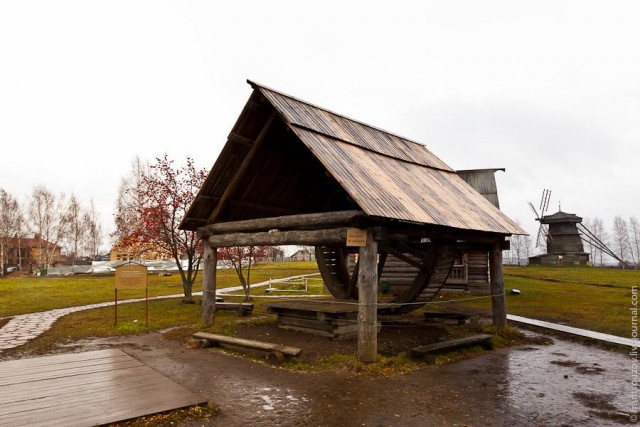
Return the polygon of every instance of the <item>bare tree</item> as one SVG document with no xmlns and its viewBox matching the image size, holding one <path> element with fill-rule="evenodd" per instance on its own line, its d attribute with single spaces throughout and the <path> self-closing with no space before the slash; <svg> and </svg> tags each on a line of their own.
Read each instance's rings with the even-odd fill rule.
<svg viewBox="0 0 640 427">
<path fill-rule="evenodd" d="M 630 248 L 632 253 L 634 256 L 634 263 L 636 270 L 640 265 L 640 225 L 637 218 L 633 216 L 629 218 L 629 228 L 628 226 Z"/>
<path fill-rule="evenodd" d="M 0 275 L 5 275 L 7 271 L 8 263 L 9 242 L 13 240 L 14 236 L 19 236 L 22 222 L 21 214 L 18 202 L 11 194 L 7 193 L 4 189 L 0 189 Z"/>
<path fill-rule="evenodd" d="M 615 253 L 618 255 L 624 266 L 625 262 L 629 259 L 630 255 L 630 248 L 628 227 L 626 222 L 621 216 L 617 216 L 614 218 L 613 229 L 613 244 Z"/>
<path fill-rule="evenodd" d="M 69 254 L 72 258 L 73 262 L 81 255 L 80 252 L 84 245 L 86 237 L 86 229 L 85 214 L 84 210 L 74 194 L 72 193 L 67 204 L 63 220 L 65 224 L 65 232 L 64 240 L 66 240 L 69 246 Z"/>
<path fill-rule="evenodd" d="M 89 254 L 94 261 L 98 255 L 99 249 L 103 242 L 103 234 L 98 212 L 96 210 L 95 205 L 93 200 L 91 200 L 89 209 L 85 213 L 83 219 L 85 226 L 85 231 L 86 235 L 85 242 L 85 252 Z"/>
<path fill-rule="evenodd" d="M 140 258 L 144 252 L 143 248 L 129 238 L 137 228 L 141 227 L 142 219 L 141 214 L 144 210 L 146 197 L 143 186 L 145 176 L 149 175 L 150 171 L 150 166 L 148 162 L 143 162 L 137 155 L 132 162 L 129 174 L 122 178 L 118 190 L 118 198 L 116 204 L 116 212 L 115 216 L 116 230 L 111 236 L 116 239 L 116 245 L 128 240 L 128 250 L 132 252 L 135 258 Z"/>
<path fill-rule="evenodd" d="M 530 255 L 530 251 L 531 241 L 530 236 L 526 235 L 513 235 L 509 238 L 510 242 L 510 248 L 507 254 L 509 261 L 511 265 L 522 265 L 523 261 L 528 259 Z M 516 219 L 516 223 L 520 223 Z"/>
<path fill-rule="evenodd" d="M 268 246 L 247 246 L 245 247 L 224 247 L 218 248 L 218 259 L 221 260 L 230 262 L 236 273 L 243 288 L 245 296 L 245 301 L 250 301 L 250 280 L 251 268 L 256 259 L 263 257 L 268 250 Z"/>
<path fill-rule="evenodd" d="M 523 243 L 523 250 L 524 256 L 528 263 L 528 260 L 531 255 L 531 245 L 532 247 L 531 237 L 528 235 L 524 235 L 523 237 L 522 235 Z"/>
<path fill-rule="evenodd" d="M 44 186 L 38 184 L 33 190 L 28 203 L 28 207 L 29 227 L 31 232 L 37 236 L 38 260 L 40 266 L 46 268 L 50 266 L 58 244 L 65 233 L 65 225 L 64 210 L 65 206 L 63 193 L 58 198 Z"/>
<path fill-rule="evenodd" d="M 591 231 L 595 237 L 603 243 L 603 244 L 608 245 L 609 237 L 608 232 L 607 234 L 603 221 L 597 217 L 593 219 Z M 604 252 L 602 247 L 596 247 L 594 251 L 594 258 L 592 261 L 595 266 L 597 259 L 598 261 L 598 265 L 602 267 L 604 264 Z"/>
<path fill-rule="evenodd" d="M 513 235 L 510 239 L 510 264 L 515 265 L 521 266 L 521 261 L 520 261 L 523 249 L 523 245 L 522 236 L 518 235 Z"/>
</svg>

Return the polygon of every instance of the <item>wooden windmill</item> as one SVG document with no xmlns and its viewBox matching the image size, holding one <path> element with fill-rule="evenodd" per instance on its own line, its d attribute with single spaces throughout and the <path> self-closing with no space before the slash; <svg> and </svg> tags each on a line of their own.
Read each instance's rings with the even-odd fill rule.
<svg viewBox="0 0 640 427">
<path fill-rule="evenodd" d="M 582 223 L 582 218 L 574 214 L 564 212 L 560 210 L 556 213 L 551 215 L 545 215 L 549 205 L 551 191 L 544 188 L 538 212 L 533 203 L 527 202 L 536 216 L 536 220 L 540 222 L 535 247 L 546 246 L 546 254 L 537 255 L 529 258 L 529 263 L 533 265 L 586 265 L 589 261 L 589 254 L 584 250 L 583 242 L 597 248 L 611 257 L 625 264 L 613 251 Z"/>
<path fill-rule="evenodd" d="M 542 198 L 540 204 L 540 214 L 535 208 L 532 203 L 528 203 L 536 215 L 536 220 L 540 222 L 536 243 L 536 247 L 542 246 L 542 238 L 546 244 L 546 254 L 537 255 L 529 258 L 529 264 L 548 265 L 586 265 L 589 260 L 589 254 L 584 251 L 583 242 L 578 227 L 582 223 L 582 218 L 574 214 L 559 211 L 551 215 L 545 215 L 549 205 L 551 190 L 544 189 L 542 194 Z"/>
</svg>

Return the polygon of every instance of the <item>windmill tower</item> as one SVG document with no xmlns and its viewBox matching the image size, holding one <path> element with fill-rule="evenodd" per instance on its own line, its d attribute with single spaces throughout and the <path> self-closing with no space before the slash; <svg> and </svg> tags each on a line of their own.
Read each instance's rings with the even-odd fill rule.
<svg viewBox="0 0 640 427">
<path fill-rule="evenodd" d="M 582 239 L 579 229 L 582 225 L 582 218 L 574 214 L 559 211 L 551 215 L 545 215 L 549 202 L 551 192 L 544 189 L 540 206 L 540 213 L 539 215 L 532 203 L 528 203 L 536 215 L 536 220 L 540 222 L 540 226 L 536 243 L 536 247 L 540 246 L 545 238 L 547 253 L 538 255 L 529 258 L 529 264 L 534 265 L 586 265 L 589 261 L 589 254 L 584 251 Z"/>
</svg>

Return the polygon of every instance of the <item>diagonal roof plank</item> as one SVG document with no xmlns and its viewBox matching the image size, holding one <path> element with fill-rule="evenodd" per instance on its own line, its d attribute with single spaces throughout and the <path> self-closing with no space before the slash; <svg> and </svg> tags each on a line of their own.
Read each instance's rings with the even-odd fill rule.
<svg viewBox="0 0 640 427">
<path fill-rule="evenodd" d="M 349 118 L 249 81 L 254 90 L 230 135 L 228 141 L 180 227 L 193 230 L 209 223 L 271 216 L 268 211 L 291 209 L 291 213 L 306 213 L 336 210 L 335 206 L 345 209 L 359 209 L 371 216 L 428 225 L 501 234 L 526 234 L 522 229 L 467 183 L 450 167 L 421 144 Z M 258 135 L 269 141 L 261 143 L 262 153 L 247 146 Z M 266 132 L 267 119 L 275 110 L 280 120 Z M 308 194 L 310 188 L 296 186 L 298 180 L 316 187 L 311 199 Z M 280 158 L 287 155 L 291 157 L 285 168 Z M 241 160 L 248 152 L 253 154 L 245 162 Z M 302 165 L 295 171 L 296 158 Z M 261 173 L 261 179 L 249 178 Z M 282 188 L 276 192 L 274 185 Z"/>
</svg>

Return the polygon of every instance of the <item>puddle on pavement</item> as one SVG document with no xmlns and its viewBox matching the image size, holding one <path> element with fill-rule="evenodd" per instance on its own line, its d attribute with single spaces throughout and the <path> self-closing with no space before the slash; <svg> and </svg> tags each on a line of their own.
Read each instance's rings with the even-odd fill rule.
<svg viewBox="0 0 640 427">
<path fill-rule="evenodd" d="M 610 351 L 594 346 L 589 346 L 556 338 L 550 346 L 539 346 L 535 352 L 508 351 L 508 358 L 504 358 L 507 388 L 506 397 L 510 406 L 532 414 L 532 422 L 537 418 L 545 424 L 552 419 L 554 425 L 572 425 L 577 423 L 602 426 L 629 423 L 629 413 L 631 409 L 631 374 L 632 360 L 630 356 L 621 351 Z"/>
<path fill-rule="evenodd" d="M 303 395 L 299 395 L 295 392 L 289 389 L 283 389 L 276 387 L 263 387 L 250 390 L 246 390 L 253 407 L 251 418 L 253 425 L 259 425 L 260 421 L 267 422 L 272 421 L 271 415 L 276 415 L 285 419 L 288 416 L 300 418 L 303 412 L 309 411 L 305 406 L 309 400 Z"/>
</svg>

